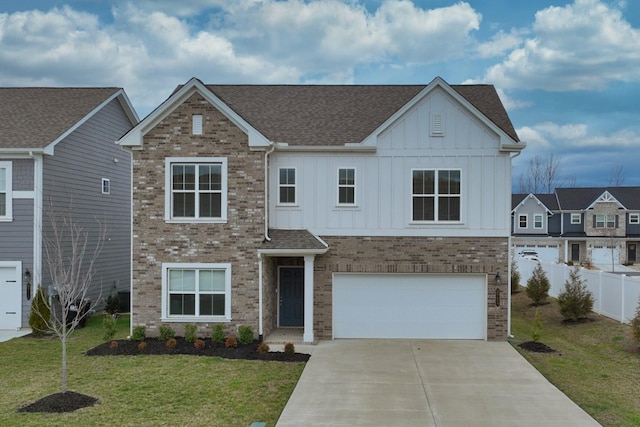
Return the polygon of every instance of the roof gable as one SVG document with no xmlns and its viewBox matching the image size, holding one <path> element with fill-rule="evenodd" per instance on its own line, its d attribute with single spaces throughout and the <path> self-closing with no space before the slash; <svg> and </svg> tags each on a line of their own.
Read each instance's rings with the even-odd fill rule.
<svg viewBox="0 0 640 427">
<path fill-rule="evenodd" d="M 519 208 L 523 206 L 530 200 L 534 201 L 538 205 L 544 208 L 547 213 L 553 213 L 553 210 L 557 210 L 557 206 L 554 202 L 556 197 L 552 194 L 536 194 L 531 193 L 527 194 L 512 194 L 512 213 L 516 212 Z"/>
<path fill-rule="evenodd" d="M 556 192 L 560 209 L 568 211 L 577 211 L 592 208 L 597 202 L 611 202 L 618 203 L 619 207 L 629 210 L 640 210 L 640 187 L 583 187 L 579 188 L 557 188 Z"/>
</svg>

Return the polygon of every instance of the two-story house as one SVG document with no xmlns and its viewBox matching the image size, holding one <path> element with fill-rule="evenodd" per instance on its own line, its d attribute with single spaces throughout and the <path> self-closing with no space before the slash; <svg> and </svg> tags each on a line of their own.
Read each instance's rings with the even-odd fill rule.
<svg viewBox="0 0 640 427">
<path fill-rule="evenodd" d="M 286 85 L 206 85 L 194 78 L 176 89 L 172 95 L 119 141 L 133 152 L 133 208 L 132 326 L 145 325 L 150 336 L 157 335 L 159 325 L 169 324 L 180 333 L 185 323 L 197 323 L 201 335 L 209 332 L 215 323 L 224 323 L 229 334 L 239 325 L 250 325 L 261 339 L 280 327 L 300 327 L 305 342 L 335 338 L 442 338 L 506 340 L 509 318 L 508 270 L 509 266 L 511 158 L 526 145 L 520 141 L 492 85 L 450 85 L 438 77 L 427 85 L 334 86 Z"/>
<path fill-rule="evenodd" d="M 638 261 L 637 250 L 640 239 L 640 187 L 589 187 L 587 188 L 557 188 L 553 194 L 514 194 L 512 198 L 512 227 L 514 251 L 516 255 L 523 250 L 536 250 L 542 260 L 557 262 L 587 262 L 604 265 L 619 264 Z"/>
<path fill-rule="evenodd" d="M 40 284 L 46 287 L 52 285 L 43 248 L 47 242 L 52 242 L 53 225 L 67 218 L 90 234 L 87 251 L 93 251 L 97 231 L 102 224 L 106 229 L 106 241 L 95 266 L 92 287 L 87 296 L 95 302 L 100 296 L 119 291 L 128 291 L 130 287 L 130 154 L 114 143 L 139 121 L 122 88 L 0 88 L 0 231 L 0 329 L 17 329 L 28 326 L 31 300 Z M 60 246 L 65 252 L 72 249 L 67 241 Z"/>
</svg>

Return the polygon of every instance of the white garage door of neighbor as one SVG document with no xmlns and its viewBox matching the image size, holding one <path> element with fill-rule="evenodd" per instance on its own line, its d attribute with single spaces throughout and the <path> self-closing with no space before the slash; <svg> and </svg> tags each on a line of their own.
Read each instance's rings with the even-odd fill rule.
<svg viewBox="0 0 640 427">
<path fill-rule="evenodd" d="M 591 262 L 594 264 L 605 265 L 611 265 L 612 261 L 612 252 L 613 254 L 613 262 L 618 265 L 619 261 L 619 252 L 617 248 L 608 247 L 602 246 L 595 246 L 592 250 Z"/>
<path fill-rule="evenodd" d="M 391 338 L 414 339 L 486 339 L 486 275 L 436 274 L 333 274 L 333 330 L 334 338 Z"/>
<path fill-rule="evenodd" d="M 554 262 L 558 262 L 560 254 L 558 246 L 528 246 L 524 247 L 517 247 L 516 254 L 519 255 L 523 251 L 534 251 L 538 253 L 538 257 L 540 261 L 548 263 Z"/>
<path fill-rule="evenodd" d="M 21 317 L 22 313 L 21 306 L 21 282 L 18 277 L 19 263 L 4 262 L 0 262 L 0 329 L 7 329 L 14 330 L 21 327 Z"/>
</svg>

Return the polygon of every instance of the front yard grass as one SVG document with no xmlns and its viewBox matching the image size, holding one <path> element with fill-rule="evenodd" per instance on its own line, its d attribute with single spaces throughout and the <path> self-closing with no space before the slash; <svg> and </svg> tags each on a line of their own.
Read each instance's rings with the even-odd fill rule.
<svg viewBox="0 0 640 427">
<path fill-rule="evenodd" d="M 601 424 L 606 427 L 621 426 L 640 426 L 640 355 L 637 344 L 633 341 L 630 326 L 591 312 L 587 321 L 573 324 L 563 322 L 556 299 L 548 298 L 549 304 L 538 307 L 542 320 L 541 336 L 539 341 L 555 349 L 555 353 L 532 353 L 515 347 L 538 371 Z M 512 296 L 512 333 L 515 339 L 521 341 L 531 341 L 536 308 L 531 305 L 531 301 L 526 295 L 523 287 L 520 291 Z"/>
<path fill-rule="evenodd" d="M 90 319 L 85 328 L 76 331 L 68 344 L 69 390 L 98 398 L 100 402 L 95 406 L 64 414 L 16 413 L 17 408 L 61 390 L 61 356 L 60 343 L 57 338 L 38 339 L 27 337 L 0 343 L 0 425 L 5 426 L 89 426 L 172 426 L 176 425 L 201 426 L 248 426 L 254 421 L 266 421 L 268 426 L 274 426 L 294 388 L 304 367 L 304 363 L 233 360 L 208 357 L 174 355 L 168 356 L 86 356 L 81 353 L 103 342 L 102 315 Z M 126 315 L 118 320 L 116 339 L 124 339 L 129 333 L 129 319 Z"/>
</svg>

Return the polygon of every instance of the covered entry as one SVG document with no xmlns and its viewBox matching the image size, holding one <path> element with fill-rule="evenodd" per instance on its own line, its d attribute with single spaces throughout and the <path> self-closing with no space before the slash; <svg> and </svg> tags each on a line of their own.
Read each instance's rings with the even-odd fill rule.
<svg viewBox="0 0 640 427">
<path fill-rule="evenodd" d="M 486 339 L 487 275 L 445 274 L 394 274 L 336 273 L 333 277 L 333 328 L 334 338 L 394 338 L 417 339 Z"/>
</svg>

